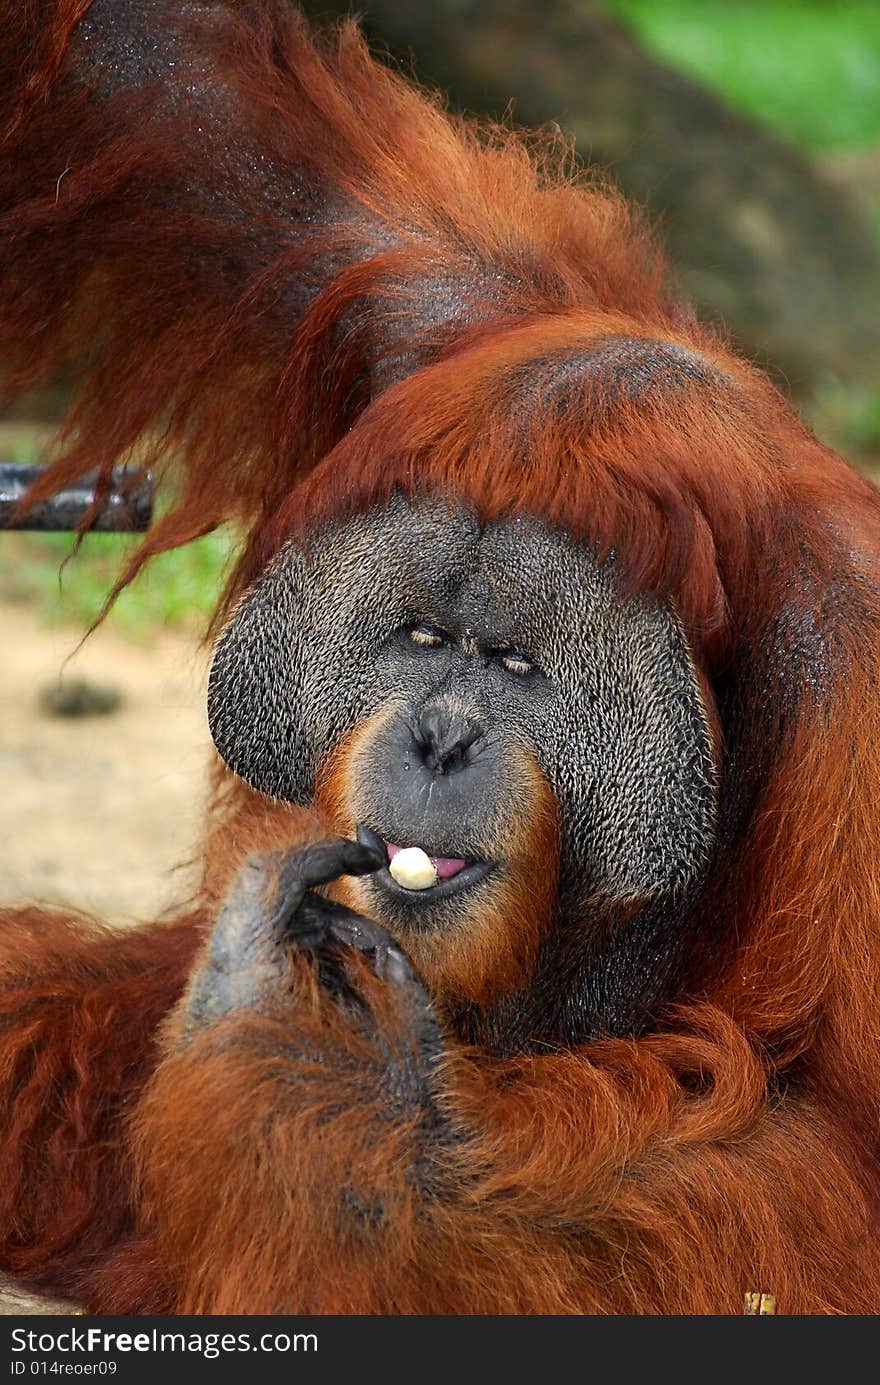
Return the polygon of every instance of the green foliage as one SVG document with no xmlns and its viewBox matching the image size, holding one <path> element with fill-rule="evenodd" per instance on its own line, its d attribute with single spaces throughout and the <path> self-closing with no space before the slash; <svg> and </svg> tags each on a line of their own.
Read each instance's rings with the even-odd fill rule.
<svg viewBox="0 0 880 1385">
<path fill-rule="evenodd" d="M 816 392 L 806 411 L 809 420 L 819 435 L 850 457 L 868 461 L 870 469 L 876 469 L 880 448 L 880 387 L 855 385 L 830 377 Z"/>
<path fill-rule="evenodd" d="M 652 53 L 719 91 L 734 108 L 813 150 L 852 148 L 880 141 L 880 3 L 876 0 L 603 0 L 604 8 L 626 22 Z"/>
</svg>

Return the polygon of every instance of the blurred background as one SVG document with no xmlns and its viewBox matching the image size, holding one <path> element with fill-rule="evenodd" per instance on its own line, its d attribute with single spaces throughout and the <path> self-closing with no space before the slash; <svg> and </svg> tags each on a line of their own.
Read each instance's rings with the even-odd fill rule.
<svg viewBox="0 0 880 1385">
<path fill-rule="evenodd" d="M 740 349 L 774 373 L 819 434 L 863 468 L 880 474 L 880 0 L 429 0 L 366 0 L 359 6 L 369 38 L 427 83 L 445 90 L 454 109 L 506 118 L 523 126 L 556 125 L 575 140 L 580 159 L 600 165 L 658 224 L 679 282 L 707 319 L 723 322 Z M 0 853 L 4 895 L 64 899 L 118 918 L 149 915 L 186 890 L 209 749 L 203 709 L 205 658 L 197 638 L 220 585 L 233 539 L 222 531 L 158 561 L 125 593 L 102 629 L 73 657 L 80 638 L 98 612 L 128 540 L 92 535 L 58 575 L 71 538 L 7 533 L 0 538 Z M 58 392 L 21 402 L 0 418 L 0 460 L 35 460 L 64 407 Z M 308 13 L 331 21 L 349 6 L 305 2 Z M 82 681 L 77 696 L 58 696 L 75 678 Z"/>
</svg>

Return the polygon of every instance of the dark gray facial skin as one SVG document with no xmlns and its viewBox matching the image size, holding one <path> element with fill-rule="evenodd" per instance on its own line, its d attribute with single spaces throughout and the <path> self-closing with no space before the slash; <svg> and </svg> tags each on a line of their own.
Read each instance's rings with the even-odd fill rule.
<svg viewBox="0 0 880 1385">
<path fill-rule="evenodd" d="M 367 512 L 312 539 L 306 552 L 290 544 L 244 598 L 218 644 L 209 687 L 209 721 L 217 747 L 231 768 L 264 794 L 303 804 L 311 802 L 319 769 L 340 741 L 368 718 L 377 718 L 359 751 L 353 818 L 386 841 L 486 864 L 460 883 L 421 893 L 396 890 L 385 872 L 369 881 L 375 916 L 406 942 L 406 929 L 443 928 L 467 915 L 492 888 L 493 872 L 504 872 L 504 844 L 520 823 L 530 791 L 525 766 L 538 763 L 558 804 L 561 840 L 559 908 L 534 987 L 572 987 L 607 933 L 607 920 L 663 906 L 673 911 L 708 865 L 715 833 L 716 785 L 706 710 L 684 636 L 674 613 L 645 599 L 622 599 L 615 591 L 612 561 L 598 567 L 588 551 L 530 516 L 480 525 L 471 507 L 433 499 L 410 503 L 398 495 L 382 510 Z M 620 1028 L 605 1016 L 589 1026 Z M 567 999 L 556 994 L 554 1005 L 568 1012 Z"/>
</svg>

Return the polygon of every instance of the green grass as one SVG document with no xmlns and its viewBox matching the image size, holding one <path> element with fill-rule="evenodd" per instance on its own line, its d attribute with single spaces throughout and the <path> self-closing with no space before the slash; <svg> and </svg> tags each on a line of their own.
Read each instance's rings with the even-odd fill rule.
<svg viewBox="0 0 880 1385">
<path fill-rule="evenodd" d="M 864 462 L 875 473 L 880 459 L 880 386 L 855 385 L 830 376 L 815 392 L 805 409 L 806 417 L 818 434 L 851 459 Z"/>
<path fill-rule="evenodd" d="M 33 602 L 47 624 L 70 623 L 86 630 L 96 618 L 127 554 L 136 546 L 131 537 L 102 534 L 86 535 L 78 553 L 65 564 L 64 560 L 73 547 L 72 535 L 16 533 L 0 537 L 0 599 Z M 147 643 L 163 629 L 202 630 L 217 601 L 232 550 L 231 536 L 221 529 L 178 550 L 158 556 L 119 597 L 108 619 L 110 625 L 129 637 Z"/>
<path fill-rule="evenodd" d="M 721 93 L 734 108 L 815 151 L 850 149 L 880 143 L 880 3 L 876 0 L 603 0 L 605 8 L 627 23 L 651 52 Z"/>
</svg>

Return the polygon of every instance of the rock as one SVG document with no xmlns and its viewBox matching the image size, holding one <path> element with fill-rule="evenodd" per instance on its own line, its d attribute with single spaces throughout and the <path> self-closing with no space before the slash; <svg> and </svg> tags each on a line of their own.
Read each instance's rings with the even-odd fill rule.
<svg viewBox="0 0 880 1385">
<path fill-rule="evenodd" d="M 106 715 L 113 713 L 121 707 L 123 699 L 119 690 L 109 685 L 98 685 L 84 678 L 60 680 L 42 686 L 38 693 L 38 705 L 46 715 L 71 718 Z"/>
</svg>

